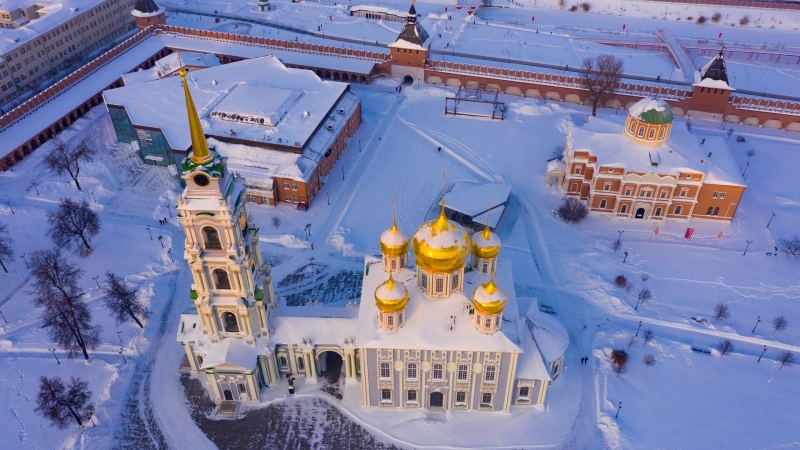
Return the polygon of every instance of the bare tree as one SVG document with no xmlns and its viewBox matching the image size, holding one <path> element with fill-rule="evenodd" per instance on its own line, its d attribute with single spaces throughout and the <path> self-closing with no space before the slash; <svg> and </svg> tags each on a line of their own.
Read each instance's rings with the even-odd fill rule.
<svg viewBox="0 0 800 450">
<path fill-rule="evenodd" d="M 745 151 L 746 158 L 749 160 L 749 158 L 753 157 L 756 154 L 754 149 L 749 149 Z M 744 142 L 744 138 L 742 138 L 742 142 Z M 737 140 L 738 142 L 738 137 Z"/>
<path fill-rule="evenodd" d="M 617 287 L 624 289 L 628 285 L 628 281 L 626 277 L 623 275 L 618 275 L 615 279 L 615 283 Z"/>
<path fill-rule="evenodd" d="M 557 211 L 560 218 L 566 222 L 571 223 L 577 223 L 583 220 L 588 215 L 588 207 L 583 202 L 575 198 L 571 197 L 564 200 L 564 201 Z"/>
<path fill-rule="evenodd" d="M 645 369 L 646 371 L 648 367 L 653 366 L 656 362 L 656 358 L 654 355 L 650 354 L 646 354 L 643 358 L 643 362 L 645 365 Z"/>
<path fill-rule="evenodd" d="M 643 282 L 647 282 L 648 281 L 650 276 L 646 273 L 642 273 L 641 276 L 641 278 Z"/>
<path fill-rule="evenodd" d="M 41 375 L 39 391 L 37 397 L 37 406 L 35 410 L 38 414 L 51 421 L 53 425 L 61 429 L 66 428 L 73 418 L 80 426 L 94 414 L 95 406 L 89 402 L 92 392 L 88 390 L 88 383 L 79 378 L 71 377 L 68 388 L 60 377 L 56 376 L 51 379 Z"/>
<path fill-rule="evenodd" d="M 733 351 L 734 347 L 731 341 L 726 339 L 727 340 L 720 341 L 718 345 L 718 348 L 720 352 L 720 356 L 724 356 L 724 355 Z"/>
<path fill-rule="evenodd" d="M 626 351 L 620 349 L 616 349 L 611 352 L 611 362 L 618 377 L 620 373 L 623 373 L 626 365 L 628 361 L 628 355 Z"/>
<path fill-rule="evenodd" d="M 788 325 L 788 321 L 785 317 L 784 315 L 780 315 L 773 318 L 772 323 L 775 332 L 784 330 L 787 326 Z"/>
<path fill-rule="evenodd" d="M 63 247 L 73 249 L 82 257 L 86 257 L 93 251 L 90 245 L 91 239 L 101 230 L 98 216 L 90 207 L 86 200 L 74 201 L 69 198 L 63 198 L 57 210 L 48 212 L 47 216 L 50 227 L 47 233 L 58 247 Z"/>
<path fill-rule="evenodd" d="M 648 288 L 644 288 L 642 289 L 641 289 L 638 295 L 637 304 L 635 309 L 639 310 L 638 309 L 639 303 L 643 304 L 652 297 L 652 293 L 650 289 Z"/>
<path fill-rule="evenodd" d="M 796 357 L 794 353 L 788 350 L 782 350 L 778 356 L 778 360 L 781 364 L 780 369 L 781 369 L 785 366 L 793 364 L 796 360 Z"/>
<path fill-rule="evenodd" d="M 95 153 L 95 149 L 92 149 L 83 142 L 80 143 L 73 148 L 69 148 L 62 140 L 54 140 L 54 148 L 45 156 L 44 160 L 45 164 L 50 171 L 56 175 L 60 176 L 66 173 L 72 178 L 80 192 L 82 189 L 79 183 L 78 178 L 82 163 L 92 161 Z"/>
<path fill-rule="evenodd" d="M 611 246 L 611 249 L 616 253 L 621 247 L 622 246 L 620 237 L 618 239 L 613 242 Z"/>
<path fill-rule="evenodd" d="M 12 260 L 15 254 L 14 247 L 13 249 L 14 240 L 10 233 L 6 224 L 0 223 L 0 264 L 5 272 L 5 273 L 9 273 L 4 263 L 4 259 L 8 261 Z"/>
<path fill-rule="evenodd" d="M 598 104 L 605 103 L 615 91 L 620 81 L 623 68 L 623 61 L 615 56 L 609 55 L 600 55 L 594 58 L 587 58 L 582 61 L 583 82 L 584 86 L 589 92 L 589 98 L 592 102 L 592 115 L 596 117 L 596 112 Z"/>
<path fill-rule="evenodd" d="M 630 350 L 630 347 L 636 343 L 638 339 L 637 339 L 636 335 L 632 334 L 629 334 L 627 340 L 625 341 L 629 344 L 628 347 Z"/>
<path fill-rule="evenodd" d="M 271 220 L 273 225 L 276 229 L 280 227 L 281 223 L 281 220 L 279 216 L 273 216 Z"/>
<path fill-rule="evenodd" d="M 783 251 L 788 255 L 794 259 L 800 251 L 800 236 L 795 235 L 790 239 L 785 239 L 783 238 L 779 239 L 779 245 L 782 251 Z"/>
<path fill-rule="evenodd" d="M 128 318 L 132 319 L 142 328 L 144 328 L 139 318 L 146 319 L 149 315 L 146 307 L 139 297 L 139 289 L 128 287 L 125 281 L 117 276 L 112 271 L 106 271 L 106 285 L 102 288 L 105 293 L 105 305 L 112 313 L 118 324 L 125 322 Z"/>
<path fill-rule="evenodd" d="M 643 334 L 643 341 L 644 341 L 643 345 L 645 345 L 651 340 L 654 338 L 654 334 L 652 330 L 651 329 L 647 329 Z"/>
<path fill-rule="evenodd" d="M 715 320 L 715 322 L 721 319 L 726 319 L 730 317 L 730 310 L 729 306 L 723 303 L 717 303 L 714 308 L 713 312 L 713 316 Z"/>
<path fill-rule="evenodd" d="M 102 328 L 91 324 L 91 312 L 82 299 L 84 293 L 77 284 L 83 272 L 61 255 L 60 250 L 36 250 L 31 256 L 30 262 L 33 281 L 27 293 L 32 296 L 35 305 L 42 308 L 41 318 L 52 340 L 67 351 L 70 358 L 82 351 L 85 360 L 89 360 L 87 348 L 93 349 L 100 343 L 99 334 Z"/>
</svg>

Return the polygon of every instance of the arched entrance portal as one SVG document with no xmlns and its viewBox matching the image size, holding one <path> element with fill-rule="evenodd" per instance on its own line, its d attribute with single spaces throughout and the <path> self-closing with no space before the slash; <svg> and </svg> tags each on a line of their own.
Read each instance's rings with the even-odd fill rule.
<svg viewBox="0 0 800 450">
<path fill-rule="evenodd" d="M 337 351 L 324 351 L 318 355 L 318 375 L 325 378 L 328 383 L 337 384 L 344 370 L 342 357 Z"/>
<path fill-rule="evenodd" d="M 410 75 L 406 75 L 403 80 L 403 84 L 405 85 L 409 85 L 413 83 L 414 80 L 413 79 Z"/>
<path fill-rule="evenodd" d="M 444 401 L 444 397 L 442 393 L 440 392 L 433 392 L 430 394 L 429 403 L 429 407 L 432 408 L 442 408 L 443 406 Z"/>
<path fill-rule="evenodd" d="M 635 215 L 635 219 L 642 219 L 644 218 L 646 213 L 645 208 L 641 207 L 637 209 Z"/>
<path fill-rule="evenodd" d="M 227 389 L 225 389 L 224 392 L 224 396 L 225 400 L 231 401 L 234 400 L 233 395 L 231 390 Z"/>
</svg>

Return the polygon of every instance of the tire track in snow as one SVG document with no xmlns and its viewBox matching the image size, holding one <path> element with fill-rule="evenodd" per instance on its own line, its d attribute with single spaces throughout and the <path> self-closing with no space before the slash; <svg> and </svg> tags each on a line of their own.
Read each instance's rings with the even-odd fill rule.
<svg viewBox="0 0 800 450">
<path fill-rule="evenodd" d="M 408 180 L 413 172 L 413 168 L 421 157 L 421 151 L 419 147 L 415 146 L 413 155 L 402 176 L 396 192 L 398 200 L 397 216 L 400 218 L 401 224 L 407 234 L 412 235 L 415 229 L 408 218 L 405 206 L 405 193 Z"/>
</svg>

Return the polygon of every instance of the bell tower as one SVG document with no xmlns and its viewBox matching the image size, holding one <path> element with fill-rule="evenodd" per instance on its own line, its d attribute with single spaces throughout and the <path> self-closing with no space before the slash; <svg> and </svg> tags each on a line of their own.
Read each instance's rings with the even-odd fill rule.
<svg viewBox="0 0 800 450">
<path fill-rule="evenodd" d="M 191 270 L 194 281 L 191 297 L 197 310 L 199 329 L 214 344 L 226 338 L 237 338 L 254 347 L 258 338 L 269 338 L 269 316 L 274 300 L 269 268 L 263 267 L 257 232 L 247 211 L 243 179 L 228 172 L 225 160 L 208 146 L 190 91 L 186 72 L 182 67 L 179 72 L 185 97 L 192 143 L 192 151 L 182 164 L 182 176 L 187 186 L 178 199 L 178 214 L 186 235 L 184 256 Z"/>
</svg>

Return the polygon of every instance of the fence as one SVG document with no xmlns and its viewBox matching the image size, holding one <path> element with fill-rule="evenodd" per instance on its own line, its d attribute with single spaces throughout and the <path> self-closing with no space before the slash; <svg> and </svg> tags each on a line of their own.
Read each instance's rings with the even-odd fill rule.
<svg viewBox="0 0 800 450">
<path fill-rule="evenodd" d="M 677 3 L 701 5 L 719 6 L 738 7 L 745 7 L 788 10 L 800 10 L 800 4 L 794 3 L 763 2 L 755 1 L 720 0 L 719 0 L 649 0 L 649 1 L 665 3 Z"/>
<path fill-rule="evenodd" d="M 769 112 L 787 115 L 800 116 L 800 103 L 796 102 L 782 101 L 733 95 L 730 101 L 737 109 L 746 110 Z"/>
</svg>

